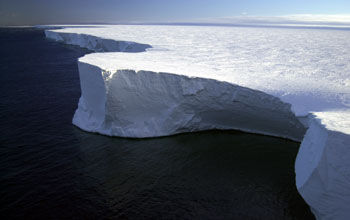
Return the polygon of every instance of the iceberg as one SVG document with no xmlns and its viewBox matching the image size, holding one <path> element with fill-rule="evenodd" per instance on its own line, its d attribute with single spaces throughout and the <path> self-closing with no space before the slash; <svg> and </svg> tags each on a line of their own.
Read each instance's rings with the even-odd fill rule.
<svg viewBox="0 0 350 220">
<path fill-rule="evenodd" d="M 78 59 L 78 63 L 82 94 L 72 123 L 84 130 L 112 136 L 133 137 L 156 137 L 188 132 L 212 129 L 232 129 L 287 138 L 301 143 L 295 166 L 297 188 L 318 219 L 350 219 L 350 213 L 347 209 L 347 203 L 350 199 L 349 155 L 350 131 L 350 84 L 348 58 L 350 54 L 347 31 L 306 29 L 214 27 L 111 25 L 95 27 L 67 27 L 57 30 L 46 30 L 45 33 L 48 38 L 90 49 L 96 52 Z"/>
</svg>

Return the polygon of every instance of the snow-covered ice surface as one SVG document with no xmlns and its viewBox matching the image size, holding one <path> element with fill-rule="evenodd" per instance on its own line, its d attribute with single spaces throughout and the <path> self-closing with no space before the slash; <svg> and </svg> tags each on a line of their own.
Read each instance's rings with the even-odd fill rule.
<svg viewBox="0 0 350 220">
<path fill-rule="evenodd" d="M 79 65 L 82 93 L 73 123 L 83 129 L 104 134 L 131 137 L 148 137 L 168 135 L 183 132 L 217 128 L 222 129 L 234 129 L 289 138 L 295 140 L 302 140 L 305 129 L 294 116 L 309 116 L 309 128 L 302 142 L 296 163 L 297 188 L 319 219 L 350 219 L 350 213 L 346 205 L 350 203 L 350 163 L 346 161 L 349 157 L 350 103 L 350 31 L 336 30 L 279 28 L 220 27 L 182 26 L 108 26 L 46 30 L 47 37 L 83 47 L 99 52 L 114 52 L 89 54 L 79 59 Z M 120 53 L 116 51 L 138 53 Z"/>
<path fill-rule="evenodd" d="M 182 74 L 188 74 L 208 78 L 212 78 L 259 90 L 280 98 L 284 101 L 292 104 L 293 111 L 298 115 L 306 115 L 311 111 L 320 111 L 350 107 L 350 31 L 303 29 L 270 28 L 209 27 L 177 26 L 103 26 L 105 27 L 69 28 L 51 31 L 57 33 L 75 33 L 84 35 L 73 38 L 79 38 L 79 40 L 66 41 L 73 44 L 84 46 L 85 39 L 84 34 L 94 36 L 105 39 L 111 39 L 121 42 L 134 42 L 153 46 L 142 56 L 146 59 L 153 52 L 154 63 L 153 68 L 161 72 L 166 72 Z M 131 68 L 142 65 L 135 62 L 124 64 Z M 193 64 L 205 71 L 194 71 L 190 68 Z M 189 66 L 175 65 L 180 62 L 192 64 Z M 129 54 L 129 59 L 131 62 L 135 54 Z M 147 70 L 148 66 L 141 70 Z"/>
</svg>

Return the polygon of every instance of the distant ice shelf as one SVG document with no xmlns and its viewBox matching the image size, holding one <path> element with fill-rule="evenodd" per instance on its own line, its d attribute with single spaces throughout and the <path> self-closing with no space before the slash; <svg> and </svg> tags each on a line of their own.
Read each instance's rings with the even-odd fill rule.
<svg viewBox="0 0 350 220">
<path fill-rule="evenodd" d="M 287 138 L 293 140 L 302 141 L 295 165 L 297 188 L 318 219 L 350 219 L 350 212 L 347 207 L 350 202 L 350 148 L 350 76 L 350 44 L 348 33 L 339 31 L 274 29 L 274 31 L 258 28 L 131 26 L 102 26 L 98 27 L 84 27 L 45 31 L 47 37 L 53 39 L 80 46 L 100 53 L 93 53 L 80 58 L 78 62 L 82 94 L 75 114 L 73 118 L 73 123 L 84 130 L 113 136 L 132 137 L 155 137 L 187 132 L 211 129 L 232 129 Z M 308 122 L 300 119 L 308 117 Z"/>
<path fill-rule="evenodd" d="M 138 52 L 145 51 L 146 49 L 151 47 L 150 45 L 137 43 L 128 41 L 117 41 L 110 39 L 106 39 L 85 34 L 63 33 L 57 34 L 57 32 L 51 31 L 45 31 L 46 37 L 60 41 L 67 43 L 65 44 L 75 45 L 97 52 Z"/>
</svg>

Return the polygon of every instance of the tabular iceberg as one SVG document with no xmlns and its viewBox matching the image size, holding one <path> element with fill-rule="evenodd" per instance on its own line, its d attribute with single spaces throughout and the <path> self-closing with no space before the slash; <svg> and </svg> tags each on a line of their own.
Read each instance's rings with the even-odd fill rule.
<svg viewBox="0 0 350 220">
<path fill-rule="evenodd" d="M 245 29 L 206 27 L 108 26 L 96 28 L 75 28 L 45 31 L 47 37 L 93 50 L 97 52 L 115 52 L 113 53 L 95 53 L 84 56 L 78 60 L 82 94 L 72 123 L 85 130 L 110 135 L 129 137 L 151 137 L 169 135 L 184 132 L 212 129 L 233 129 L 288 138 L 302 142 L 297 158 L 295 167 L 297 188 L 318 219 L 350 219 L 348 207 L 350 200 L 350 147 L 350 81 L 349 76 L 350 66 L 344 57 L 350 57 L 348 37 L 345 32 L 314 30 L 303 30 L 296 33 L 287 29 L 277 29 L 267 32 L 260 29 Z M 302 117 L 308 115 L 309 121 L 301 125 Z M 115 53 L 120 51 L 141 53 Z M 308 127 L 304 140 L 305 127 Z"/>
</svg>

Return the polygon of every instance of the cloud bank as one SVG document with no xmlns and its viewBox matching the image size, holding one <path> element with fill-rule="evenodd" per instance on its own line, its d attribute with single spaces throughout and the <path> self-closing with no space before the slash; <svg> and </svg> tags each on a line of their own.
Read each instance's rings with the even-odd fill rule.
<svg viewBox="0 0 350 220">
<path fill-rule="evenodd" d="M 219 18 L 199 19 L 193 22 L 212 24 L 221 24 L 252 25 L 303 25 L 310 26 L 308 25 L 323 26 L 350 26 L 350 15 L 338 15 L 306 14 L 289 15 L 277 16 L 254 16 L 243 14 L 240 16 L 225 17 Z"/>
</svg>

